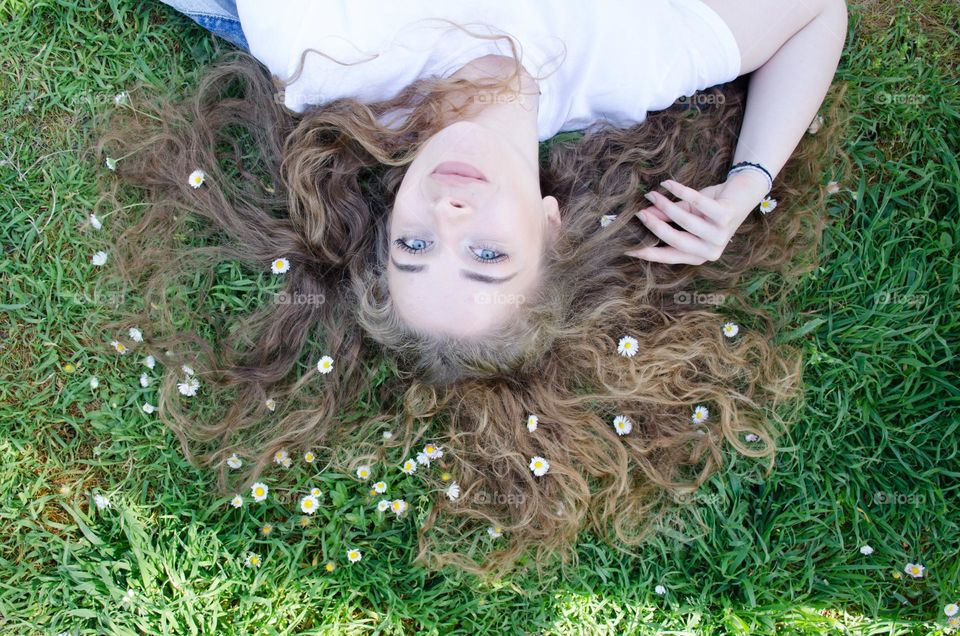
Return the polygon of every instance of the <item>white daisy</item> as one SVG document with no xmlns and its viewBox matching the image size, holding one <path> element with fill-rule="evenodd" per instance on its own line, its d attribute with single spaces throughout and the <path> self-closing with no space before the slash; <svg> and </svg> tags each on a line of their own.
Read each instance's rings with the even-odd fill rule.
<svg viewBox="0 0 960 636">
<path fill-rule="evenodd" d="M 123 91 L 115 95 L 113 99 L 115 106 L 125 105 L 129 103 L 129 94 L 127 91 Z"/>
<path fill-rule="evenodd" d="M 692 416 L 692 422 L 695 424 L 700 424 L 708 419 L 709 413 L 708 409 L 705 406 L 699 405 L 694 409 Z"/>
<path fill-rule="evenodd" d="M 102 510 L 111 507 L 111 503 L 107 497 L 101 494 L 96 494 L 94 497 L 94 502 L 97 508 Z"/>
<path fill-rule="evenodd" d="M 667 592 L 666 588 L 662 585 L 657 585 L 654 590 L 657 595 L 661 595 L 662 596 L 666 594 Z"/>
<path fill-rule="evenodd" d="M 157 408 L 153 405 L 149 403 L 144 403 L 142 407 L 142 409 L 145 413 L 150 414 L 154 413 L 156 409 Z"/>
<path fill-rule="evenodd" d="M 271 270 L 273 274 L 282 274 L 287 272 L 290 268 L 290 264 L 288 258 L 281 257 L 273 261 L 271 265 Z"/>
<path fill-rule="evenodd" d="M 812 121 L 808 127 L 807 132 L 810 134 L 816 134 L 820 129 L 824 123 L 824 119 L 823 116 L 818 114 Z"/>
<path fill-rule="evenodd" d="M 150 369 L 154 369 L 156 361 L 153 355 L 149 355 L 141 362 Z"/>
<path fill-rule="evenodd" d="M 258 481 L 251 486 L 251 495 L 255 501 L 259 502 L 265 500 L 267 496 L 269 489 L 267 485 Z"/>
<path fill-rule="evenodd" d="M 617 215 L 604 215 L 600 217 L 600 224 L 602 228 L 609 226 L 617 217 Z"/>
<path fill-rule="evenodd" d="M 537 415 L 530 414 L 527 419 L 527 427 L 528 431 L 532 433 L 537 430 L 538 424 L 539 419 Z"/>
<path fill-rule="evenodd" d="M 301 500 L 300 505 L 302 512 L 312 515 L 316 510 L 319 504 L 317 498 L 312 495 L 308 495 Z"/>
<path fill-rule="evenodd" d="M 392 431 L 384 431 L 382 435 L 383 439 L 387 440 L 392 439 L 393 435 Z"/>
<path fill-rule="evenodd" d="M 280 463 L 280 465 L 284 468 L 289 468 L 292 464 L 292 459 L 289 457 L 285 457 Z"/>
<path fill-rule="evenodd" d="M 347 556 L 348 560 L 352 563 L 358 562 L 362 558 L 362 554 L 359 550 L 355 549 L 347 549 Z"/>
<path fill-rule="evenodd" d="M 431 459 L 437 459 L 443 456 L 443 452 L 441 447 L 432 444 L 428 444 L 424 447 L 423 452 Z"/>
<path fill-rule="evenodd" d="M 141 386 L 145 388 L 149 386 L 150 382 L 150 380 L 147 374 L 143 372 L 140 376 L 139 381 Z"/>
<path fill-rule="evenodd" d="M 732 338 L 738 334 L 739 330 L 739 327 L 736 323 L 728 322 L 723 325 L 722 329 L 723 335 L 729 338 Z"/>
<path fill-rule="evenodd" d="M 460 490 L 459 486 L 455 480 L 447 487 L 446 492 L 447 497 L 451 500 L 456 500 L 460 495 Z"/>
<path fill-rule="evenodd" d="M 629 434 L 632 430 L 632 423 L 630 419 L 622 415 L 617 415 L 613 421 L 613 425 L 618 435 L 623 436 L 621 435 Z"/>
<path fill-rule="evenodd" d="M 636 338 L 629 336 L 624 336 L 619 340 L 618 347 L 618 352 L 621 356 L 632 357 L 636 354 L 638 347 L 638 342 Z"/>
<path fill-rule="evenodd" d="M 233 453 L 226 461 L 227 465 L 232 469 L 238 469 L 242 467 L 242 461 L 236 453 Z"/>
<path fill-rule="evenodd" d="M 94 212 L 89 215 L 89 220 L 91 225 L 94 229 L 99 230 L 102 228 L 102 223 Z"/>
<path fill-rule="evenodd" d="M 422 465 L 429 466 L 430 462 L 430 459 L 426 452 L 420 451 L 416 456 L 416 462 Z"/>
<path fill-rule="evenodd" d="M 407 459 L 404 463 L 401 469 L 403 472 L 409 475 L 415 473 L 417 468 L 417 462 L 412 459 Z"/>
<path fill-rule="evenodd" d="M 840 191 L 840 187 L 837 181 L 830 181 L 826 186 L 826 190 L 827 194 L 835 194 Z"/>
<path fill-rule="evenodd" d="M 362 465 L 357 468 L 356 473 L 357 477 L 362 480 L 366 480 L 369 479 L 371 473 L 371 469 L 369 465 Z"/>
<path fill-rule="evenodd" d="M 391 501 L 387 499 L 382 499 L 378 502 L 377 507 L 378 511 L 383 512 L 387 511 L 391 506 Z"/>
<path fill-rule="evenodd" d="M 204 182 L 206 176 L 204 171 L 198 169 L 195 170 L 189 175 L 188 180 L 189 185 L 195 189 L 199 188 Z"/>
<path fill-rule="evenodd" d="M 492 538 L 497 538 L 503 535 L 502 526 L 491 526 L 487 528 L 488 535 Z"/>
<path fill-rule="evenodd" d="M 760 202 L 759 207 L 761 213 L 766 214 L 771 212 L 776 209 L 777 205 L 777 200 L 770 197 L 766 197 Z"/>
<path fill-rule="evenodd" d="M 907 563 L 904 569 L 905 572 L 914 578 L 922 578 L 924 575 L 925 567 L 919 564 Z"/>
<path fill-rule="evenodd" d="M 105 164 L 108 169 L 112 171 L 115 171 L 117 162 L 117 160 L 113 158 L 109 157 L 108 156 L 105 160 Z"/>
<path fill-rule="evenodd" d="M 312 451 L 306 451 L 304 454 L 304 461 L 307 463 L 312 463 L 315 461 L 316 457 L 315 453 Z"/>
<path fill-rule="evenodd" d="M 760 440 L 760 438 L 758 435 L 751 433 L 747 433 L 744 438 L 746 442 L 752 442 L 750 443 L 756 442 Z"/>
<path fill-rule="evenodd" d="M 143 335 L 141 330 L 135 327 L 131 327 L 128 332 L 131 339 L 136 342 L 143 342 Z"/>
<path fill-rule="evenodd" d="M 310 490 L 310 495 L 314 497 L 319 499 L 321 495 L 321 490 L 315 487 Z"/>
<path fill-rule="evenodd" d="M 276 407 L 276 401 L 271 398 L 272 399 L 267 399 L 265 402 L 265 406 L 268 410 L 272 412 L 275 411 Z"/>
<path fill-rule="evenodd" d="M 185 396 L 195 396 L 199 387 L 199 379 L 192 377 L 188 377 L 185 381 L 177 385 L 180 393 Z"/>
<path fill-rule="evenodd" d="M 235 508 L 240 508 L 243 504 L 243 500 L 241 495 L 237 494 L 231 499 L 231 505 Z"/>
<path fill-rule="evenodd" d="M 373 489 L 376 493 L 381 494 L 385 493 L 387 489 L 387 484 L 382 481 L 378 481 L 373 485 Z"/>
<path fill-rule="evenodd" d="M 547 473 L 549 469 L 549 462 L 544 458 L 539 456 L 535 456 L 531 460 L 529 466 L 534 475 L 541 476 Z"/>
<path fill-rule="evenodd" d="M 114 340 L 111 341 L 111 345 L 115 350 L 118 353 L 122 355 L 126 354 L 127 350 L 127 347 L 118 341 Z"/>
<path fill-rule="evenodd" d="M 408 505 L 406 501 L 402 499 L 396 499 L 391 502 L 391 509 L 398 517 L 404 513 L 407 509 Z"/>
<path fill-rule="evenodd" d="M 250 554 L 246 557 L 245 564 L 249 567 L 259 567 L 262 563 L 260 555 L 254 554 Z"/>
<path fill-rule="evenodd" d="M 956 603 L 949 603 L 944 608 L 944 614 L 949 617 L 955 616 L 960 610 L 960 606 Z"/>
<path fill-rule="evenodd" d="M 96 266 L 101 266 L 105 265 L 108 259 L 108 254 L 104 251 L 97 251 L 93 256 L 91 260 L 92 264 Z"/>
<path fill-rule="evenodd" d="M 332 371 L 334 361 L 332 357 L 325 355 L 319 360 L 317 364 L 317 368 L 320 373 L 326 374 Z"/>
<path fill-rule="evenodd" d="M 187 365 L 182 365 L 181 369 L 185 375 L 190 376 L 194 376 L 195 372 L 193 368 Z"/>
<path fill-rule="evenodd" d="M 287 450 L 283 449 L 280 449 L 275 452 L 273 459 L 274 462 L 279 465 L 283 464 L 285 461 L 289 459 L 289 454 Z"/>
<path fill-rule="evenodd" d="M 867 556 L 871 555 L 874 551 L 874 549 L 868 544 L 864 544 L 866 545 L 861 546 L 859 550 L 861 554 Z"/>
<path fill-rule="evenodd" d="M 90 388 L 93 389 L 97 389 L 99 386 L 99 381 L 97 377 L 96 376 L 92 376 L 89 381 Z"/>
</svg>

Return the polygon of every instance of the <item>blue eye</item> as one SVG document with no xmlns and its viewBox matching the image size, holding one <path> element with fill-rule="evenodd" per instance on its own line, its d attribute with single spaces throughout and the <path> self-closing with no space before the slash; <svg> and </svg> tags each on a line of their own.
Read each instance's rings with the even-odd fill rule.
<svg viewBox="0 0 960 636">
<path fill-rule="evenodd" d="M 479 262 L 486 263 L 498 262 L 508 259 L 507 255 L 489 248 L 480 248 L 478 253 L 472 251 L 474 259 Z"/>
<path fill-rule="evenodd" d="M 421 239 L 411 239 L 399 238 L 394 241 L 395 245 L 408 252 L 413 253 L 418 253 L 423 251 L 428 247 L 428 243 Z"/>
</svg>

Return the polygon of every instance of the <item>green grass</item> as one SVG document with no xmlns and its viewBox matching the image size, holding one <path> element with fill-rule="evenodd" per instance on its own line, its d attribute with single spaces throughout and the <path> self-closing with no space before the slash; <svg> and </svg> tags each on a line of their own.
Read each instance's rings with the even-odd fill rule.
<svg viewBox="0 0 960 636">
<path fill-rule="evenodd" d="M 273 495 L 266 506 L 235 510 L 209 495 L 210 477 L 185 462 L 172 434 L 138 407 L 154 397 L 155 386 L 140 388 L 138 359 L 109 355 L 96 321 L 116 299 L 97 290 L 90 256 L 104 244 L 85 222 L 96 201 L 103 169 L 88 151 L 90 123 L 116 93 L 142 83 L 186 89 L 222 44 L 158 2 L 143 10 L 132 0 L 89 3 L 0 1 L 0 107 L 4 134 L 0 148 L 0 374 L 0 419 L 0 634 L 132 634 L 137 633 L 312 634 L 934 633 L 943 626 L 943 605 L 960 599 L 960 424 L 957 379 L 960 174 L 955 154 L 960 146 L 957 10 L 955 1 L 852 6 L 851 33 L 837 79 L 850 83 L 847 97 L 853 119 L 846 142 L 852 176 L 830 200 L 831 225 L 825 234 L 821 267 L 803 280 L 791 297 L 806 354 L 807 405 L 770 475 L 740 457 L 669 519 L 657 537 L 627 556 L 584 535 L 577 564 L 540 582 L 524 570 L 502 583 L 484 584 L 455 572 L 430 573 L 408 566 L 415 553 L 417 520 L 429 504 L 412 477 L 399 486 L 416 512 L 403 522 L 379 519 L 351 477 L 302 467 L 268 475 Z M 214 295 L 233 311 L 244 311 L 251 282 L 238 270 L 228 270 Z M 310 484 L 324 490 L 322 510 L 302 529 L 291 496 Z M 896 577 L 908 561 L 926 565 L 925 578 Z M 351 566 L 343 551 L 355 543 L 365 555 Z M 264 557 L 259 569 L 243 567 L 250 550 Z M 108 495 L 113 507 L 97 511 L 95 493 Z M 264 522 L 276 525 L 269 538 L 257 534 Z M 664 598 L 653 593 L 657 583 L 669 588 Z M 869 557 L 858 552 L 865 543 L 876 549 Z M 98 391 L 87 384 L 93 374 L 101 379 Z"/>
</svg>

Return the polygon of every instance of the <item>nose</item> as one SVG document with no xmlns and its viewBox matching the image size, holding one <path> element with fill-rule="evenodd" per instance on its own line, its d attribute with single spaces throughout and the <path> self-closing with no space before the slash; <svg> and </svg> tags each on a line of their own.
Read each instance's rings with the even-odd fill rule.
<svg viewBox="0 0 960 636">
<path fill-rule="evenodd" d="M 435 204 L 435 209 L 441 213 L 451 217 L 458 217 L 467 215 L 472 211 L 472 207 L 466 202 L 461 199 L 451 196 L 439 196 Z"/>
</svg>

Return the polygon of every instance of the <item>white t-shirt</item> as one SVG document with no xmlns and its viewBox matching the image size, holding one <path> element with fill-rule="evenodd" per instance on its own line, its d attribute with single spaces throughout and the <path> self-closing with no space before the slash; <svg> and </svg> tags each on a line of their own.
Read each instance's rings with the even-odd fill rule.
<svg viewBox="0 0 960 636">
<path fill-rule="evenodd" d="M 416 79 L 429 76 L 447 77 L 475 58 L 490 54 L 512 55 L 507 40 L 477 40 L 443 19 L 453 21 L 476 33 L 512 36 L 524 68 L 538 80 L 540 91 L 538 129 L 541 142 L 564 130 L 580 130 L 595 122 L 604 121 L 626 128 L 644 120 L 647 112 L 665 109 L 679 98 L 738 77 L 741 61 L 738 46 L 727 24 L 701 0 L 600 0 L 585 5 L 567 0 L 393 0 L 238 0 L 237 7 L 243 31 L 253 54 L 280 80 L 287 81 L 297 69 L 304 51 L 311 48 L 324 53 L 306 52 L 303 72 L 282 94 L 286 106 L 297 112 L 343 97 L 354 97 L 369 102 L 392 98 Z"/>
</svg>

